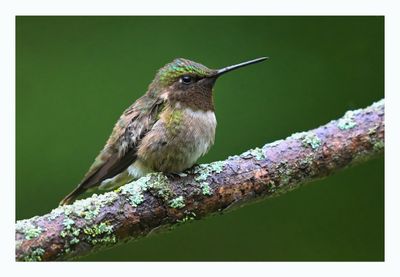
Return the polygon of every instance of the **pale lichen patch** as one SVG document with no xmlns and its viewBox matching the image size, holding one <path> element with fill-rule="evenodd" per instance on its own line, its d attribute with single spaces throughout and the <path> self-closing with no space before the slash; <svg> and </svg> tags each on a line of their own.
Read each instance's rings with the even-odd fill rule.
<svg viewBox="0 0 400 277">
<path fill-rule="evenodd" d="M 203 195 L 212 195 L 213 193 L 211 188 L 207 182 L 201 182 L 200 185 L 202 192 Z"/>
<path fill-rule="evenodd" d="M 262 148 L 261 148 L 255 147 L 257 148 L 251 149 L 241 154 L 240 157 L 247 159 L 255 157 L 254 158 L 257 160 L 262 160 L 266 158 L 264 152 Z"/>
<path fill-rule="evenodd" d="M 225 163 L 224 161 L 218 161 L 208 164 L 203 164 L 198 166 L 194 169 L 194 173 L 197 175 L 194 178 L 195 181 L 199 182 L 206 181 L 209 176 L 213 173 L 221 173 L 224 167 Z"/>
<path fill-rule="evenodd" d="M 220 173 L 224 170 L 225 162 L 223 161 L 218 161 L 208 164 L 203 164 L 196 167 L 195 167 L 194 171 L 195 175 L 194 180 L 199 183 L 200 188 L 203 195 L 212 195 L 213 193 L 209 183 L 208 184 L 207 179 L 214 173 Z"/>
<path fill-rule="evenodd" d="M 103 243 L 111 243 L 113 244 L 117 242 L 117 238 L 113 232 L 113 226 L 108 224 L 108 223 L 103 222 L 101 223 L 93 226 L 84 228 L 83 232 L 87 235 L 87 241 L 94 245 L 95 245 L 99 243 L 105 244 Z"/>
<path fill-rule="evenodd" d="M 161 173 L 151 173 L 147 175 L 122 187 L 121 188 L 120 193 L 127 195 L 130 203 L 132 206 L 136 207 L 141 204 L 144 200 L 144 192 L 151 190 L 154 190 L 156 195 L 161 197 L 167 201 L 171 196 L 172 198 L 173 193 L 169 186 L 169 182 L 167 177 Z"/>
<path fill-rule="evenodd" d="M 94 194 L 90 197 L 85 199 L 77 200 L 71 205 L 61 206 L 53 210 L 47 218 L 50 221 L 54 220 L 58 217 L 62 215 L 68 217 L 73 216 L 82 217 L 86 220 L 90 221 L 95 219 L 99 215 L 100 209 L 106 205 L 112 204 L 118 197 L 117 193 L 113 191 L 99 195 Z"/>
<path fill-rule="evenodd" d="M 91 229 L 96 236 L 102 234 L 100 238 L 89 238 L 88 242 L 95 244 L 99 242 L 112 242 L 116 240 L 115 236 L 103 235 L 108 232 L 107 227 L 105 231 L 104 229 L 105 223 L 100 224 L 88 229 L 86 228 L 79 227 L 78 220 L 79 218 L 83 218 L 87 223 L 94 222 L 100 212 L 101 208 L 106 205 L 111 204 L 118 198 L 118 194 L 112 191 L 101 195 L 94 194 L 89 198 L 75 201 L 73 205 L 69 205 L 60 207 L 55 210 L 53 210 L 54 218 L 58 217 L 61 214 L 65 214 L 62 222 L 63 228 L 60 232 L 60 237 L 64 238 L 64 252 L 69 253 L 74 250 L 74 246 L 79 243 L 82 239 L 86 240 L 85 236 L 80 236 L 81 232 L 85 232 L 87 234 Z"/>
<path fill-rule="evenodd" d="M 320 147 L 321 145 L 321 141 L 319 137 L 315 134 L 311 132 L 307 133 L 306 133 L 304 137 L 302 139 L 303 146 L 309 146 L 314 150 Z"/>
<path fill-rule="evenodd" d="M 292 138 L 297 140 L 301 140 L 305 137 L 307 133 L 305 132 L 298 132 L 293 134 L 289 137 L 287 138 Z"/>
<path fill-rule="evenodd" d="M 318 137 L 319 136 L 311 131 L 309 132 L 300 132 L 292 134 L 289 138 L 295 139 L 300 141 L 304 147 L 310 147 L 314 150 L 320 147 L 321 145 L 321 139 Z"/>
<path fill-rule="evenodd" d="M 354 128 L 357 124 L 355 120 L 354 121 L 354 116 L 360 112 L 357 110 L 354 111 L 347 111 L 344 116 L 340 119 L 338 121 L 337 125 L 339 129 L 344 130 L 348 130 Z"/>
<path fill-rule="evenodd" d="M 139 179 L 128 184 L 127 184 L 121 188 L 121 194 L 127 195 L 130 203 L 133 207 L 137 207 L 139 205 L 144 201 L 144 197 L 143 192 L 147 190 L 150 177 L 151 176 L 147 175 Z"/>
<path fill-rule="evenodd" d="M 25 237 L 25 239 L 30 240 L 37 237 L 41 234 L 43 230 L 38 226 L 34 226 L 31 221 L 33 220 L 31 219 L 29 220 L 21 220 L 17 221 L 16 226 L 16 232 L 18 232 L 24 235 Z"/>
<path fill-rule="evenodd" d="M 288 166 L 288 162 L 286 161 L 282 161 L 279 165 L 277 169 L 277 170 L 279 173 L 280 179 L 279 183 L 279 187 L 285 186 L 289 184 L 291 180 L 293 172 L 291 168 Z"/>
<path fill-rule="evenodd" d="M 177 223 L 181 224 L 189 222 L 195 220 L 196 214 L 193 212 L 185 212 L 185 214 L 186 214 L 184 218 L 180 219 L 177 220 Z"/>
<path fill-rule="evenodd" d="M 54 220 L 59 216 L 63 214 L 64 214 L 64 210 L 59 207 L 60 208 L 53 209 L 50 214 L 50 215 L 46 218 L 50 221 Z"/>
<path fill-rule="evenodd" d="M 30 261 L 28 262 L 35 261 L 42 261 L 42 257 L 45 252 L 45 250 L 39 247 L 39 248 L 34 249 L 30 254 L 24 257 L 24 261 Z"/>
<path fill-rule="evenodd" d="M 77 238 L 75 237 L 71 239 L 70 242 L 71 245 L 79 243 L 81 241 Z"/>
<path fill-rule="evenodd" d="M 375 142 L 373 146 L 374 151 L 378 151 L 377 152 L 383 149 L 384 149 L 384 142 L 383 140 L 379 140 Z"/>
<path fill-rule="evenodd" d="M 169 201 L 169 205 L 171 208 L 180 209 L 186 206 L 185 205 L 185 204 L 183 196 L 179 196 Z"/>
<path fill-rule="evenodd" d="M 173 193 L 169 185 L 169 183 L 168 179 L 164 174 L 160 173 L 151 173 L 150 175 L 152 179 L 151 178 L 151 183 L 149 187 L 150 189 L 154 190 L 156 195 L 167 201 L 173 196 Z"/>
<path fill-rule="evenodd" d="M 217 162 L 213 162 L 209 164 L 208 165 L 209 168 L 212 173 L 221 173 L 223 170 L 225 163 L 224 161 L 215 161 Z"/>
<path fill-rule="evenodd" d="M 63 222 L 63 224 L 65 228 L 65 229 L 70 230 L 75 223 L 74 220 L 70 219 L 71 218 L 66 217 Z"/>
</svg>

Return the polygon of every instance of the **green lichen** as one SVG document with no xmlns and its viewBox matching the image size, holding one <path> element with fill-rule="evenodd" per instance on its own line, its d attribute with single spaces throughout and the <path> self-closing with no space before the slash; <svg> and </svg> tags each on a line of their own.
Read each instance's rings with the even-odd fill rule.
<svg viewBox="0 0 400 277">
<path fill-rule="evenodd" d="M 203 171 L 199 171 L 195 173 L 198 174 L 198 175 L 194 177 L 194 180 L 198 182 L 205 181 L 206 181 L 209 176 L 210 176 L 210 172 L 207 170 L 201 170 Z"/>
<path fill-rule="evenodd" d="M 111 236 L 109 236 L 97 239 L 92 239 L 91 242 L 93 245 L 100 244 L 98 243 L 103 244 L 114 244 L 118 241 L 117 240 L 115 235 Z"/>
<path fill-rule="evenodd" d="M 373 146 L 374 151 L 378 151 L 377 152 L 383 149 L 384 149 L 384 142 L 383 140 L 379 140 L 375 142 Z"/>
<path fill-rule="evenodd" d="M 307 134 L 307 132 L 299 132 L 292 134 L 289 138 L 297 139 L 298 140 L 302 140 Z"/>
<path fill-rule="evenodd" d="M 279 173 L 280 178 L 279 187 L 284 186 L 285 186 L 290 183 L 292 173 L 293 173 L 291 169 L 287 166 L 288 162 L 286 161 L 282 161 L 279 165 L 277 170 Z"/>
<path fill-rule="evenodd" d="M 35 218 L 33 218 L 29 220 L 21 220 L 16 223 L 16 231 L 24 235 L 26 240 L 31 240 L 31 239 L 39 237 L 43 230 L 38 226 L 34 226 L 31 221 Z"/>
<path fill-rule="evenodd" d="M 255 147 L 257 148 L 251 149 L 241 154 L 240 157 L 245 158 L 251 158 L 253 157 L 257 160 L 262 160 L 266 158 L 264 152 L 262 148 L 261 148 Z"/>
<path fill-rule="evenodd" d="M 314 160 L 314 156 L 313 154 L 309 154 L 309 155 L 304 156 L 304 158 L 300 159 L 299 163 L 301 168 L 304 168 L 309 167 L 313 164 Z"/>
<path fill-rule="evenodd" d="M 197 175 L 194 178 L 195 181 L 199 182 L 206 181 L 209 176 L 213 173 L 221 173 L 225 165 L 225 162 L 223 161 L 218 161 L 208 164 L 203 164 L 198 166 L 194 169 L 194 173 Z"/>
<path fill-rule="evenodd" d="M 65 239 L 65 243 L 64 248 L 66 252 L 71 251 L 70 246 L 79 243 L 80 241 L 79 237 L 80 233 L 80 229 L 76 227 L 73 226 L 76 225 L 76 224 L 74 220 L 67 216 L 64 217 L 63 223 L 64 229 L 60 231 L 60 236 Z"/>
<path fill-rule="evenodd" d="M 92 227 L 88 227 L 84 228 L 83 232 L 87 235 L 88 235 L 86 239 L 89 242 L 94 245 L 101 243 L 101 244 L 116 243 L 117 239 L 115 235 L 114 233 L 113 235 L 113 226 L 108 224 L 108 223 L 103 222 L 97 225 L 93 225 Z"/>
<path fill-rule="evenodd" d="M 81 241 L 77 238 L 75 237 L 71 239 L 70 242 L 71 245 L 79 243 Z"/>
<path fill-rule="evenodd" d="M 24 257 L 24 261 L 30 261 L 28 262 L 35 261 L 42 261 L 43 254 L 45 253 L 45 250 L 41 248 L 37 248 L 33 250 L 29 255 Z"/>
<path fill-rule="evenodd" d="M 63 229 L 60 233 L 60 235 L 63 239 L 64 238 L 68 235 L 69 235 L 69 232 L 64 230 Z"/>
<path fill-rule="evenodd" d="M 53 209 L 51 212 L 49 217 L 48 218 L 49 222 L 50 221 L 56 220 L 55 219 L 63 214 L 64 214 L 64 210 L 60 208 L 55 208 L 57 209 Z"/>
<path fill-rule="evenodd" d="M 192 220 L 193 220 L 195 219 L 187 216 L 182 219 L 180 220 L 177 220 L 178 223 L 184 223 L 188 222 Z"/>
<path fill-rule="evenodd" d="M 98 215 L 102 207 L 112 204 L 118 198 L 118 194 L 112 191 L 100 195 L 94 194 L 89 198 L 78 200 L 71 205 L 62 206 L 52 210 L 51 214 L 46 219 L 50 221 L 54 220 L 60 216 L 64 215 L 68 218 L 71 216 L 83 217 L 86 221 L 93 221 Z"/>
<path fill-rule="evenodd" d="M 65 206 L 61 207 L 65 212 L 65 216 L 74 215 L 85 218 L 85 220 L 91 221 L 91 220 L 95 219 L 100 211 L 101 204 L 97 199 L 98 195 L 93 193 L 92 197 L 75 201 L 73 206 Z M 69 210 L 70 207 L 73 207 L 74 209 L 70 211 Z"/>
<path fill-rule="evenodd" d="M 114 203 L 118 198 L 118 194 L 116 192 L 112 191 L 98 195 L 94 202 L 98 202 L 103 205 L 110 204 Z"/>
<path fill-rule="evenodd" d="M 276 186 L 274 181 L 271 181 L 267 184 L 268 188 L 269 192 L 270 192 L 272 193 L 276 191 Z"/>
<path fill-rule="evenodd" d="M 41 234 L 42 230 L 40 227 L 36 227 L 38 228 L 33 228 L 26 230 L 25 234 L 25 238 L 28 240 L 38 237 Z"/>
<path fill-rule="evenodd" d="M 84 216 L 85 219 L 87 220 L 91 220 L 95 218 L 96 218 L 100 211 L 100 207 L 98 206 L 91 209 L 89 207 L 89 209 L 83 212 Z"/>
<path fill-rule="evenodd" d="M 129 202 L 132 206 L 136 207 L 141 204 L 144 200 L 144 192 L 151 190 L 155 192 L 156 195 L 162 198 L 166 201 L 172 197 L 173 193 L 169 185 L 169 182 L 167 177 L 161 173 L 151 173 L 147 175 L 122 187 L 120 191 L 123 194 L 128 195 Z"/>
<path fill-rule="evenodd" d="M 197 175 L 193 179 L 198 182 L 203 195 L 212 195 L 213 193 L 207 180 L 211 174 L 216 173 L 220 173 L 222 172 L 225 165 L 225 161 L 218 161 L 208 164 L 203 164 L 198 166 L 194 169 L 194 173 Z"/>
<path fill-rule="evenodd" d="M 67 218 L 64 219 L 63 224 L 65 228 L 65 229 L 70 230 L 75 223 L 74 220 L 71 219 L 67 217 Z"/>
<path fill-rule="evenodd" d="M 80 233 L 80 229 L 72 228 L 71 232 L 73 236 L 77 237 L 77 235 L 78 237 Z"/>
<path fill-rule="evenodd" d="M 186 206 L 185 205 L 185 204 L 183 196 L 178 196 L 180 197 L 177 197 L 169 201 L 169 206 L 172 208 L 176 209 L 180 209 Z"/>
<path fill-rule="evenodd" d="M 357 124 L 354 119 L 354 115 L 358 114 L 359 112 L 359 110 L 355 110 L 357 111 L 347 111 L 344 116 L 340 119 L 338 121 L 337 125 L 339 129 L 344 130 L 348 130 L 354 128 Z"/>
<path fill-rule="evenodd" d="M 71 230 L 65 230 L 61 231 L 60 235 L 64 238 L 64 252 L 67 254 L 74 250 L 75 249 L 75 245 L 79 243 L 81 241 L 79 237 L 80 229 L 79 229 L 72 227 Z"/>
<path fill-rule="evenodd" d="M 177 223 L 181 224 L 189 222 L 195 220 L 196 214 L 194 212 L 190 212 L 188 213 L 187 213 L 185 217 L 179 220 L 177 220 Z"/>
<path fill-rule="evenodd" d="M 306 147 L 310 147 L 314 150 L 320 147 L 321 145 L 321 140 L 317 135 L 312 132 L 299 132 L 291 135 L 290 138 L 298 140 L 300 140 L 303 146 Z"/>
<path fill-rule="evenodd" d="M 218 161 L 208 164 L 208 166 L 211 172 L 214 173 L 221 173 L 223 170 L 225 163 L 224 161 Z"/>
<path fill-rule="evenodd" d="M 167 201 L 173 196 L 173 192 L 170 187 L 168 179 L 164 174 L 160 173 L 152 173 L 148 175 L 152 176 L 151 177 L 151 184 L 149 188 L 152 190 L 154 190 L 156 195 Z"/>
<path fill-rule="evenodd" d="M 126 185 L 121 188 L 121 193 L 127 195 L 130 203 L 133 207 L 137 207 L 139 205 L 144 201 L 144 197 L 143 192 L 147 190 L 148 188 L 148 183 L 150 179 L 150 176 L 146 176 L 141 178 Z"/>
<path fill-rule="evenodd" d="M 60 233 L 60 234 L 62 237 L 71 236 L 79 236 L 80 230 L 79 228 L 73 227 L 74 221 L 67 218 L 68 219 L 64 220 L 63 224 L 65 227 Z"/>
<path fill-rule="evenodd" d="M 90 236 L 95 237 L 102 234 L 112 234 L 113 228 L 113 226 L 108 224 L 104 222 L 102 222 L 102 223 L 94 225 L 91 227 L 85 227 L 83 231 L 86 234 Z"/>
<path fill-rule="evenodd" d="M 302 139 L 303 146 L 307 147 L 310 146 L 314 150 L 320 147 L 321 143 L 321 141 L 317 135 L 311 132 L 310 132 L 306 134 Z"/>
<path fill-rule="evenodd" d="M 206 182 L 201 182 L 200 185 L 202 192 L 203 195 L 212 195 L 213 193 L 208 183 Z"/>
<path fill-rule="evenodd" d="M 144 196 L 142 192 L 139 187 L 136 186 L 135 188 L 134 186 L 130 192 L 131 196 L 129 197 L 129 201 L 133 207 L 136 207 L 141 204 L 144 200 Z"/>
</svg>

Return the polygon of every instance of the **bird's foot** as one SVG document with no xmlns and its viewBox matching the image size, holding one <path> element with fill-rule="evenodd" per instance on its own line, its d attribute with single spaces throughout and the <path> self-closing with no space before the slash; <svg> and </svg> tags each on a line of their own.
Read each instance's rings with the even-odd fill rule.
<svg viewBox="0 0 400 277">
<path fill-rule="evenodd" d="M 199 166 L 201 165 L 196 163 L 193 165 L 193 166 L 186 170 L 186 171 L 194 174 L 195 172 L 196 174 L 196 170 L 197 172 Z"/>
<path fill-rule="evenodd" d="M 168 179 L 176 179 L 187 176 L 187 174 L 182 172 L 170 172 L 165 174 Z"/>
</svg>

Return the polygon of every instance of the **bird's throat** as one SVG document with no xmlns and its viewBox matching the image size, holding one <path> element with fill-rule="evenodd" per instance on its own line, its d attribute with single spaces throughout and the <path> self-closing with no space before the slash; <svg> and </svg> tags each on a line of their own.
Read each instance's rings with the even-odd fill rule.
<svg viewBox="0 0 400 277">
<path fill-rule="evenodd" d="M 213 99 L 212 90 L 206 90 L 202 91 L 197 90 L 195 91 L 187 91 L 184 93 L 177 94 L 172 93 L 168 96 L 168 100 L 169 100 L 172 106 L 180 105 L 181 108 L 189 108 L 194 111 L 214 111 L 214 103 Z"/>
</svg>

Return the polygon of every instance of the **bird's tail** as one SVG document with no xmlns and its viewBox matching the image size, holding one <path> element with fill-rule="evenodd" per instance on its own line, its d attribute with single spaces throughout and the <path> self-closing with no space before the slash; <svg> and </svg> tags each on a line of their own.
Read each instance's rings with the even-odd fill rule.
<svg viewBox="0 0 400 277">
<path fill-rule="evenodd" d="M 75 201 L 77 197 L 81 194 L 87 190 L 81 186 L 78 186 L 70 193 L 61 200 L 59 205 L 61 206 L 70 204 Z"/>
</svg>

